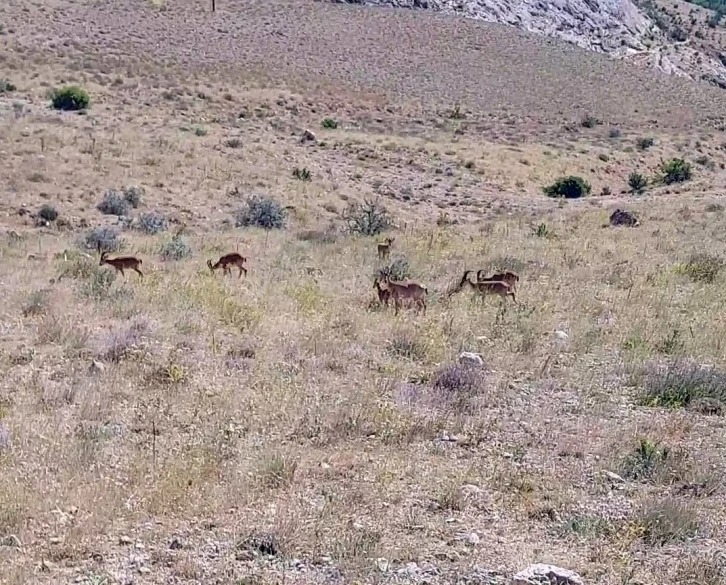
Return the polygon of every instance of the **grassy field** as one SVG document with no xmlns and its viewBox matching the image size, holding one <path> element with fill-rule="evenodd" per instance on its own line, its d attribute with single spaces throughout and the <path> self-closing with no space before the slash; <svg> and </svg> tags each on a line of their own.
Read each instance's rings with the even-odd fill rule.
<svg viewBox="0 0 726 585">
<path fill-rule="evenodd" d="M 2 6 L 0 122 L 0 332 L 0 583 L 234 583 L 502 583 L 534 561 L 575 569 L 589 585 L 715 585 L 725 582 L 724 410 L 726 403 L 723 169 L 723 94 L 712 88 L 642 71 L 514 30 L 428 15 L 301 2 L 228 2 L 212 17 L 197 3 L 26 1 Z M 375 243 L 393 235 L 392 260 L 430 290 L 426 316 L 379 307 L 372 282 L 379 267 Z M 521 273 L 517 304 L 446 293 L 466 270 L 510 268 Z M 348 233 L 346 217 L 366 198 L 386 207 L 394 226 L 375 238 Z M 683 156 L 694 167 L 691 180 L 629 193 L 628 178 L 634 170 L 654 179 L 661 161 Z M 270 196 L 286 209 L 284 228 L 234 227 L 251 195 Z M 101 233 L 123 253 L 142 257 L 144 277 L 100 266 L 91 236 Z M 52 110 L 48 91 L 69 82 L 84 86 L 92 101 L 84 114 Z M 592 186 L 591 196 L 573 202 L 546 198 L 541 188 L 569 173 L 583 176 Z M 211 273 L 205 263 L 233 250 L 249 258 L 247 278 Z M 139 195 L 120 218 L 97 209 L 108 190 Z M 638 212 L 639 228 L 610 227 L 607 217 L 617 207 Z M 485 367 L 470 369 L 456 364 L 460 351 L 480 352 Z M 51 222 L 38 220 L 43 204 L 59 212 Z M 148 234 L 155 214 L 164 229 Z"/>
</svg>

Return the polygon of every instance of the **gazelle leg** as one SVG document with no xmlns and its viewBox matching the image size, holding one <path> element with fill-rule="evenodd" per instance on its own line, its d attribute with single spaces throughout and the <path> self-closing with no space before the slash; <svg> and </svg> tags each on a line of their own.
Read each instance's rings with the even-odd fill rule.
<svg viewBox="0 0 726 585">
<path fill-rule="evenodd" d="M 139 268 L 135 267 L 133 269 L 142 277 L 143 277 L 143 273 L 141 272 Z"/>
</svg>

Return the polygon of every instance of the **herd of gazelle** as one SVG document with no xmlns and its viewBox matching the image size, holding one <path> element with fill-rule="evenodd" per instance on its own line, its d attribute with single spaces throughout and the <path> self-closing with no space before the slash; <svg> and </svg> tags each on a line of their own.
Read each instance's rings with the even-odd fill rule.
<svg viewBox="0 0 726 585">
<path fill-rule="evenodd" d="M 387 277 L 382 279 L 376 278 L 374 284 L 380 303 L 387 307 L 393 299 L 396 316 L 404 300 L 409 301 L 425 314 L 428 290 L 425 285 L 411 281 L 394 281 Z M 519 280 L 519 275 L 511 270 L 487 276 L 484 270 L 477 271 L 475 282 L 470 279 L 471 270 L 467 270 L 456 287 L 449 292 L 450 296 L 468 287 L 482 295 L 493 294 L 504 298 L 511 297 L 516 304 L 515 290 Z M 212 273 L 221 268 L 224 274 L 231 274 L 231 267 L 236 266 L 238 270 L 238 278 L 247 273 L 245 265 L 247 259 L 235 252 L 222 255 L 214 265 L 210 259 L 206 262 Z M 107 251 L 101 251 L 100 244 L 98 248 L 101 255 L 99 265 L 109 265 L 124 275 L 124 269 L 130 269 L 143 276 L 140 268 L 142 260 L 133 256 L 110 258 Z M 383 260 L 389 257 L 394 238 L 388 237 L 385 242 L 377 245 L 379 259 Z"/>
</svg>

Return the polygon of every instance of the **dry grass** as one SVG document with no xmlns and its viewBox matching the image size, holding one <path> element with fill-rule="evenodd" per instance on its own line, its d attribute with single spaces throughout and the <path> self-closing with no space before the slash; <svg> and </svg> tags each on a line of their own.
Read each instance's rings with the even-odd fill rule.
<svg viewBox="0 0 726 585">
<path fill-rule="evenodd" d="M 486 55 L 506 55 L 520 66 L 465 79 L 468 61 L 447 70 L 445 50 L 415 95 L 406 74 L 392 82 L 400 62 L 383 56 L 385 32 L 398 23 L 422 23 L 398 41 L 418 48 L 431 20 L 447 32 L 453 20 L 305 3 L 227 3 L 213 25 L 202 25 L 209 16 L 190 3 L 56 2 L 0 7 L 14 29 L 2 58 L 18 91 L 0 96 L 3 196 L 0 241 L 0 368 L 0 583 L 204 582 L 295 583 L 451 580 L 483 569 L 509 574 L 536 560 L 564 565 L 596 583 L 717 581 L 723 568 L 713 551 L 724 547 L 723 426 L 718 409 L 644 399 L 664 371 L 690 375 L 693 399 L 718 397 L 725 339 L 723 270 L 703 280 L 684 268 L 702 253 L 724 259 L 721 172 L 704 168 L 679 188 L 654 187 L 638 198 L 620 194 L 632 169 L 653 173 L 661 157 L 707 155 L 720 164 L 722 132 L 700 125 L 724 98 L 672 79 L 643 76 L 641 82 L 598 58 L 489 26 L 461 25 L 455 33 Z M 405 310 L 398 319 L 375 303 L 371 279 L 379 268 L 374 240 L 345 233 L 344 211 L 366 197 L 384 201 L 395 223 L 395 251 L 431 293 L 426 317 Z M 446 292 L 464 269 L 515 268 L 521 275 L 518 307 Z M 143 257 L 144 277 L 114 275 L 83 242 L 96 226 L 115 227 L 122 251 Z M 269 195 L 289 207 L 284 229 L 234 228 L 234 216 L 250 195 Z M 561 174 L 575 172 L 614 194 L 565 203 L 544 198 L 540 188 Z M 62 79 L 88 88 L 93 104 L 85 115 L 51 112 L 44 93 Z M 571 132 L 553 112 L 575 102 L 621 127 L 620 138 L 608 138 L 608 125 Z M 106 191 L 142 186 L 145 194 L 121 224 L 96 208 Z M 209 273 L 205 260 L 236 249 L 249 259 L 247 279 Z M 614 206 L 637 210 L 641 228 L 603 227 Z M 487 363 L 482 372 L 452 365 L 461 350 L 480 352 Z M 137 218 L 153 211 L 168 221 L 169 233 L 138 228 Z M 60 216 L 41 228 L 31 214 L 51 202 Z M 521 95 L 505 91 L 515 71 L 533 82 Z M 41 50 L 41 44 L 88 26 L 77 41 Z M 463 121 L 440 115 L 460 97 L 467 116 Z M 169 253 L 171 237 L 183 226 L 184 254 Z M 294 63 L 279 57 L 294 41 L 304 45 Z M 636 99 L 661 112 L 641 116 L 628 107 Z M 178 55 L 186 74 L 158 62 L 164 55 Z M 269 76 L 243 68 L 259 53 Z M 114 33 L 102 42 L 97 32 L 111 13 Z M 293 66 L 318 77 L 280 79 Z M 636 138 L 655 136 L 653 148 L 637 152 Z M 467 102 L 464 90 L 476 83 L 487 89 Z M 311 169 L 311 180 L 295 180 L 293 168 Z M 299 142 L 304 127 L 318 135 L 315 143 Z M 409 66 L 422 66 L 424 53 L 411 51 Z M 239 68 L 220 59 L 224 55 L 243 55 Z M 265 18 L 283 32 L 263 36 Z M 362 49 L 364 27 L 371 37 L 371 53 Z M 563 117 L 579 121 L 583 112 L 568 108 Z M 659 116 L 659 130 L 646 124 L 649 116 Z M 418 106 L 395 95 L 424 98 Z M 480 99 L 493 105 L 475 115 Z"/>
</svg>

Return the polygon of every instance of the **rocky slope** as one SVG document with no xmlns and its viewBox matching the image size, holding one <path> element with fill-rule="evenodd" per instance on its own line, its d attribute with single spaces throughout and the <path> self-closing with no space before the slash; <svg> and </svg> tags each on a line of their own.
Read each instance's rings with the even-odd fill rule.
<svg viewBox="0 0 726 585">
<path fill-rule="evenodd" d="M 625 58 L 660 71 L 685 77 L 694 80 L 705 80 L 726 88 L 726 69 L 719 58 L 721 38 L 712 33 L 709 38 L 705 24 L 709 14 L 706 10 L 690 8 L 690 17 L 684 21 L 674 13 L 647 0 L 637 4 L 629 0 L 358 0 L 332 0 L 336 2 L 400 8 L 430 10 L 513 26 L 529 32 L 560 38 L 583 48 L 607 54 L 615 58 Z"/>
</svg>

